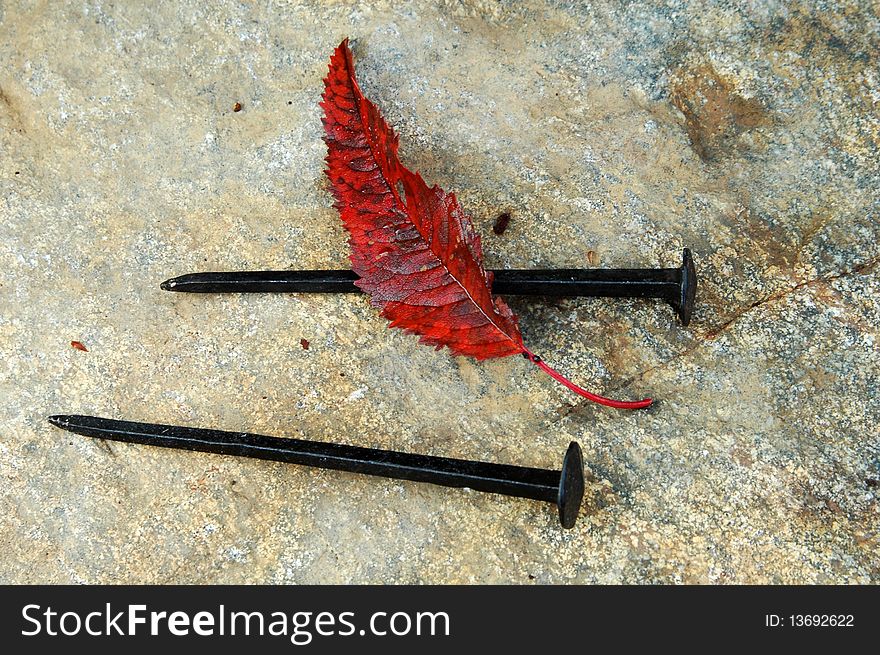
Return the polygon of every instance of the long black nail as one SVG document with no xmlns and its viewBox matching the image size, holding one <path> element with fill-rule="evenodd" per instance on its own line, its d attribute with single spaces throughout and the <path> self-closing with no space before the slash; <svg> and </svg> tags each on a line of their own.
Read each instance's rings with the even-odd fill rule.
<svg viewBox="0 0 880 655">
<path fill-rule="evenodd" d="M 280 438 L 255 434 L 132 422 L 80 415 L 58 415 L 47 418 L 54 425 L 75 433 L 91 437 L 157 446 L 270 460 L 454 487 L 465 487 L 484 492 L 515 496 L 556 503 L 562 528 L 574 527 L 584 490 L 582 452 L 577 442 L 571 442 L 563 459 L 561 471 L 549 470 L 431 456 L 288 438 Z"/>
<path fill-rule="evenodd" d="M 620 297 L 651 297 L 664 299 L 672 305 L 685 326 L 689 323 L 694 306 L 697 278 L 690 250 L 684 248 L 682 265 L 677 268 L 639 269 L 591 269 L 495 270 L 492 292 L 502 295 Z M 351 270 L 303 270 L 298 271 L 209 272 L 187 274 L 164 281 L 160 288 L 169 291 L 200 293 L 307 292 L 320 293 L 353 293 L 361 291 L 354 283 L 359 277 Z"/>
</svg>

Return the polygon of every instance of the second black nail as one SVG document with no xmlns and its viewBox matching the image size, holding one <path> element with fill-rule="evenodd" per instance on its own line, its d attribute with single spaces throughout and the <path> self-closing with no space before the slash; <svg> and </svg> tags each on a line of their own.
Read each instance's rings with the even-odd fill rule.
<svg viewBox="0 0 880 655">
<path fill-rule="evenodd" d="M 562 527 L 574 527 L 584 492 L 584 481 L 581 449 L 576 442 L 571 442 L 559 471 L 407 453 L 323 442 L 169 425 L 141 423 L 80 415 L 57 415 L 47 418 L 54 426 L 85 436 L 141 444 L 255 458 L 454 487 L 464 487 L 484 492 L 521 497 L 553 503 L 557 506 Z"/>
</svg>

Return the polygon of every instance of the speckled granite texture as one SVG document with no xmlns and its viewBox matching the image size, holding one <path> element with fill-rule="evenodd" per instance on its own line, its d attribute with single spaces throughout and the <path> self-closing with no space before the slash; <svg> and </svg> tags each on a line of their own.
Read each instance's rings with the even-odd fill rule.
<svg viewBox="0 0 880 655">
<path fill-rule="evenodd" d="M 880 18 L 873 3 L 495 3 L 206 3 L 189 0 L 149 7 L 123 2 L 4 2 L 0 12 L 0 582 L 868 583 L 880 580 L 880 446 L 878 396 L 880 184 Z M 404 161 L 459 197 L 481 233 L 489 267 L 659 266 L 677 264 L 682 246 L 692 247 L 702 279 L 694 321 L 686 330 L 662 302 L 510 299 L 530 347 L 585 387 L 630 399 L 653 395 L 656 407 L 628 414 L 585 404 L 520 358 L 480 363 L 435 352 L 385 325 L 362 296 L 187 296 L 159 291 L 162 279 L 196 270 L 344 267 L 348 248 L 323 177 L 318 103 L 329 54 L 344 36 L 351 36 L 361 85 L 400 133 Z M 550 507 L 535 502 L 210 455 L 101 443 L 59 431 L 44 421 L 52 413 L 81 413 L 291 436 L 555 468 L 570 439 L 582 443 L 590 480 L 580 523 L 562 532 Z M 511 211 L 510 228 L 498 237 L 490 229 L 501 211 Z"/>
</svg>

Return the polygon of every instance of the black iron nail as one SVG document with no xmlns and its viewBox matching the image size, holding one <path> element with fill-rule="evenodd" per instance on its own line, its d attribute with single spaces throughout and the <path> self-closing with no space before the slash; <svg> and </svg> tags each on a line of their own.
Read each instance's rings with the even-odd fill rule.
<svg viewBox="0 0 880 655">
<path fill-rule="evenodd" d="M 502 295 L 620 297 L 659 298 L 668 301 L 678 314 L 682 323 L 688 326 L 693 310 L 697 280 L 696 273 L 690 249 L 683 250 L 683 263 L 677 268 L 639 269 L 592 269 L 494 270 L 493 292 Z M 167 291 L 199 293 L 309 292 L 320 293 L 353 293 L 361 291 L 354 283 L 359 277 L 351 270 L 302 270 L 297 271 L 209 272 L 187 274 L 164 281 L 160 287 Z"/>
<path fill-rule="evenodd" d="M 480 491 L 551 502 L 557 505 L 562 528 L 574 527 L 584 490 L 582 452 L 577 442 L 571 442 L 563 459 L 562 469 L 558 471 L 439 457 L 288 438 L 282 438 L 246 433 L 133 422 L 78 415 L 57 415 L 47 418 L 54 426 L 85 436 L 141 444 L 262 459 L 454 487 L 465 487 Z"/>
</svg>

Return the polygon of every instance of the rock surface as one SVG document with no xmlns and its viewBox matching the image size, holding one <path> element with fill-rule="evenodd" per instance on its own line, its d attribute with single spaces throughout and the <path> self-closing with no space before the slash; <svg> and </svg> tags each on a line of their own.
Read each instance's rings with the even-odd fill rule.
<svg viewBox="0 0 880 655">
<path fill-rule="evenodd" d="M 804 583 L 880 581 L 880 446 L 878 392 L 880 185 L 880 18 L 869 3 L 833 3 L 813 14 L 810 3 L 494 3 L 224 3 L 208 8 L 190 0 L 147 8 L 127 3 L 5 3 L 0 6 L 0 354 L 0 582 L 528 582 Z M 415 338 L 388 329 L 362 296 L 189 296 L 159 291 L 163 278 L 198 270 L 344 267 L 347 244 L 324 181 L 318 103 L 329 54 L 342 37 L 351 36 L 360 82 L 400 134 L 403 160 L 458 196 L 482 233 L 489 267 L 663 266 L 677 264 L 682 246 L 693 248 L 701 280 L 695 318 L 686 330 L 661 302 L 509 299 L 530 347 L 580 384 L 624 398 L 656 397 L 650 411 L 627 413 L 584 404 L 519 357 L 479 364 L 420 346 Z M 591 481 L 576 529 L 562 532 L 550 506 L 527 501 L 231 458 L 98 442 L 59 431 L 44 420 L 53 413 L 81 413 L 291 436 L 555 468 L 570 439 L 582 443 Z M 490 228 L 504 210 L 512 220 L 502 236 Z"/>
</svg>

